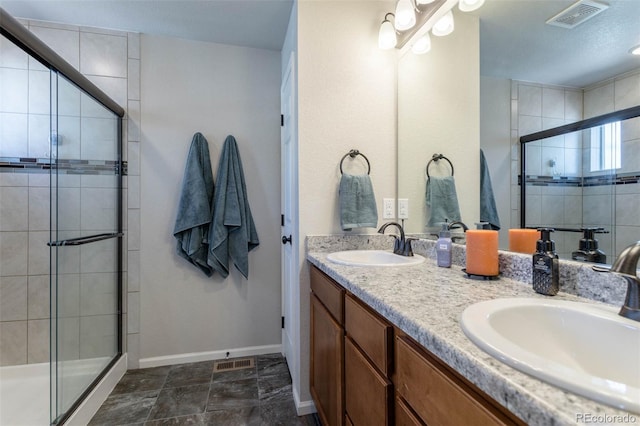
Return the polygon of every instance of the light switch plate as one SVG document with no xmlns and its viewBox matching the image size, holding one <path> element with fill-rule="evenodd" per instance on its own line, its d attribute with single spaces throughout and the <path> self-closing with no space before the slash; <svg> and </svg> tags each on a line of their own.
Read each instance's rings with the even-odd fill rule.
<svg viewBox="0 0 640 426">
<path fill-rule="evenodd" d="M 384 198 L 383 201 L 384 202 L 383 207 L 383 219 L 394 219 L 395 217 L 395 199 L 391 198 Z"/>
<path fill-rule="evenodd" d="M 404 198 L 406 199 L 398 199 L 398 218 L 401 219 L 408 219 L 409 217 L 409 203 L 408 199 Z"/>
</svg>

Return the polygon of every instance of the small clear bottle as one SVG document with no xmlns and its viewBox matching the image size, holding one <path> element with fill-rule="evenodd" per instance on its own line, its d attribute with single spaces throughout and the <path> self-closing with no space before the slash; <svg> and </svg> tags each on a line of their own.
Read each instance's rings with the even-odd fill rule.
<svg viewBox="0 0 640 426">
<path fill-rule="evenodd" d="M 439 233 L 439 237 L 436 243 L 437 266 L 447 268 L 451 267 L 452 261 L 452 245 L 451 234 L 447 223 L 443 223 L 442 228 Z"/>
</svg>

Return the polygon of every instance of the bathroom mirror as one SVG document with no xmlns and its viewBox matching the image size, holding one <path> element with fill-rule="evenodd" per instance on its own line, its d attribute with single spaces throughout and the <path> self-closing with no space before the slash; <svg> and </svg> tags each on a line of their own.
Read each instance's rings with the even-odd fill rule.
<svg viewBox="0 0 640 426">
<path fill-rule="evenodd" d="M 477 11 L 465 15 L 454 7 L 455 32 L 444 38 L 432 37 L 432 49 L 424 57 L 446 49 L 451 53 L 454 48 L 446 39 L 474 25 L 473 18 L 477 18 L 478 58 L 468 48 L 457 55 L 466 58 L 463 67 L 474 69 L 477 60 L 480 74 L 475 81 L 469 74 L 464 81 L 452 73 L 449 80 L 479 94 L 477 139 L 469 135 L 465 146 L 455 146 L 446 134 L 433 137 L 432 129 L 416 124 L 416 120 L 426 120 L 415 109 L 416 105 L 424 111 L 424 102 L 437 110 L 439 104 L 456 109 L 459 119 L 447 129 L 452 134 L 475 126 L 471 111 L 464 109 L 475 99 L 463 99 L 456 93 L 447 93 L 451 86 L 431 86 L 429 91 L 413 90 L 411 86 L 429 77 L 433 69 L 420 68 L 421 59 L 409 52 L 400 58 L 398 67 L 398 199 L 409 198 L 409 216 L 404 222 L 406 232 L 428 236 L 434 229 L 426 226 L 428 217 L 425 196 L 426 178 L 422 167 L 405 167 L 412 162 L 427 164 L 433 153 L 441 153 L 451 159 L 455 169 L 455 183 L 463 221 L 471 227 L 479 216 L 479 190 L 479 148 L 483 150 L 487 160 L 500 221 L 500 249 L 508 249 L 508 228 L 520 228 L 520 189 L 518 182 L 520 171 L 520 136 L 582 120 L 640 104 L 640 57 L 630 55 L 630 49 L 640 43 L 637 24 L 640 19 L 640 1 L 609 0 L 607 8 L 572 29 L 549 25 L 544 22 L 577 2 L 569 0 L 505 0 L 487 2 Z M 633 219 L 623 226 L 604 221 L 601 226 L 610 228 L 611 235 L 603 235 L 603 241 L 621 231 L 631 238 L 640 239 L 640 219 Z M 625 202 L 640 204 L 640 184 L 634 183 L 607 188 L 612 191 L 625 191 Z M 617 238 L 607 261 L 612 261 L 623 247 L 618 246 L 628 239 Z M 630 155 L 639 156 L 640 134 L 629 143 Z M 444 176 L 448 170 L 444 162 L 439 170 Z M 571 147 L 571 139 L 565 136 L 566 147 Z M 618 208 L 611 217 L 622 214 Z M 556 159 L 556 173 L 561 165 Z M 635 124 L 629 127 L 640 133 Z"/>
</svg>

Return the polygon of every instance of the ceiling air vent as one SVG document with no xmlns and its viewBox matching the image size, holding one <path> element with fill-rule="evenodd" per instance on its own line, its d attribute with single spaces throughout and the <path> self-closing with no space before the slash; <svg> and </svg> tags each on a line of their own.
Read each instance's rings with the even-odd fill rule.
<svg viewBox="0 0 640 426">
<path fill-rule="evenodd" d="M 561 27 L 571 29 L 575 27 L 598 14 L 608 8 L 608 4 L 592 0 L 580 0 L 546 21 L 547 24 Z"/>
</svg>

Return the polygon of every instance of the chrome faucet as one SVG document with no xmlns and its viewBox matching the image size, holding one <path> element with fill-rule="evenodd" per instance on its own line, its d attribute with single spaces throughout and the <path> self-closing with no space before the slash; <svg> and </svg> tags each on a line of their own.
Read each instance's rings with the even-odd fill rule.
<svg viewBox="0 0 640 426">
<path fill-rule="evenodd" d="M 413 256 L 413 253 L 411 245 L 411 241 L 415 239 L 411 238 L 405 238 L 403 227 L 399 223 L 395 222 L 387 222 L 381 226 L 377 232 L 383 234 L 388 226 L 393 226 L 397 227 L 400 232 L 400 237 L 394 236 L 395 239 L 394 244 L 393 253 L 404 256 Z"/>
<path fill-rule="evenodd" d="M 599 266 L 592 266 L 593 270 L 600 272 L 613 272 L 623 277 L 627 282 L 627 291 L 624 303 L 620 310 L 619 315 L 636 321 L 640 321 L 640 279 L 637 275 L 638 262 L 640 259 L 640 241 L 637 242 L 624 249 L 618 257 L 612 267 L 608 268 Z"/>
</svg>

